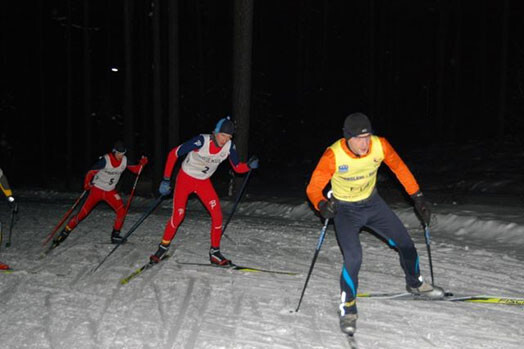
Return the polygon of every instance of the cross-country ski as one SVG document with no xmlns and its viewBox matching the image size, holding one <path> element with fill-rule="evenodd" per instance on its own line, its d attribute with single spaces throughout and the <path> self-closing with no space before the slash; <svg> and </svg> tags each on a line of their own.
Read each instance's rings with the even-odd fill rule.
<svg viewBox="0 0 524 349">
<path fill-rule="evenodd" d="M 504 305 L 524 305 L 524 297 L 514 297 L 487 295 L 462 295 L 450 293 L 445 294 L 442 298 L 429 298 L 405 292 L 402 293 L 363 293 L 356 295 L 360 298 L 366 298 L 390 300 L 409 300 L 432 301 L 466 302 L 475 303 L 506 304 Z"/>
<path fill-rule="evenodd" d="M 145 271 L 157 265 L 157 264 L 149 262 L 137 269 L 127 276 L 121 279 L 120 282 L 123 285 L 128 283 L 133 279 L 140 275 Z M 164 255 L 161 259 L 160 261 L 163 261 L 167 259 L 171 255 Z"/>
<path fill-rule="evenodd" d="M 245 266 L 233 264 L 226 266 L 222 267 L 207 263 L 177 261 L 178 264 L 183 265 L 193 266 L 206 267 L 213 267 L 226 269 L 246 272 L 261 273 L 279 274 L 286 275 L 298 275 L 299 273 L 291 271 L 262 269 L 258 267 L 250 266 Z"/>
</svg>

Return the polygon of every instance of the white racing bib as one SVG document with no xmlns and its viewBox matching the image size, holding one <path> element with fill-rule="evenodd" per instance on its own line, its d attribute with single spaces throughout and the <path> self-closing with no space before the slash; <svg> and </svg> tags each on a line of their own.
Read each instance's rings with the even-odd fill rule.
<svg viewBox="0 0 524 349">
<path fill-rule="evenodd" d="M 192 151 L 188 153 L 182 165 L 184 172 L 193 177 L 199 179 L 206 179 L 212 176 L 222 161 L 228 158 L 232 142 L 228 141 L 217 154 L 211 154 L 209 151 L 211 139 L 210 134 L 204 134 L 204 145 L 197 151 Z"/>
<path fill-rule="evenodd" d="M 123 157 L 121 163 L 117 168 L 112 166 L 110 158 L 107 153 L 104 157 L 106 163 L 104 168 L 100 170 L 94 177 L 93 181 L 93 185 L 97 187 L 106 191 L 114 190 L 119 180 L 121 175 L 125 170 L 127 166 L 127 160 L 126 156 Z"/>
</svg>

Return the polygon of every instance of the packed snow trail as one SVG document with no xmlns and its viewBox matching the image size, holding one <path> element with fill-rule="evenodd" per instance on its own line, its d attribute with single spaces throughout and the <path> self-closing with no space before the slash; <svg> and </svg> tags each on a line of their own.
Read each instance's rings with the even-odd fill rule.
<svg viewBox="0 0 524 349">
<path fill-rule="evenodd" d="M 101 205 L 50 255 L 40 260 L 38 254 L 41 243 L 70 204 L 20 200 L 22 210 L 13 235 L 12 247 L 1 250 L 1 258 L 17 271 L 0 275 L 0 344 L 6 348 L 340 348 L 348 348 L 347 338 L 339 331 L 337 312 L 339 293 L 339 276 L 342 260 L 331 224 L 319 255 L 299 312 L 295 311 L 322 225 L 303 205 L 258 205 L 258 210 L 248 204 L 242 205 L 227 230 L 234 242 L 222 239 L 222 252 L 236 263 L 265 269 L 297 271 L 297 276 L 262 273 L 246 273 L 224 269 L 182 265 L 176 262 L 208 262 L 210 217 L 196 204 L 192 203 L 170 251 L 174 256 L 122 286 L 119 281 L 146 262 L 157 246 L 170 213 L 170 201 L 166 201 L 94 274 L 92 270 L 114 246 L 109 244 L 113 212 Z M 366 299 L 358 299 L 359 318 L 355 337 L 359 348 L 520 348 L 524 335 L 524 310 L 523 306 Z M 449 212 L 444 207 L 437 209 L 432 231 L 432 253 L 436 284 L 458 294 L 485 294 L 522 298 L 524 291 L 522 236 L 511 234 L 524 228 L 520 223 L 508 223 L 507 216 L 493 215 L 482 221 L 478 212 L 468 210 Z M 360 277 L 360 292 L 403 292 L 405 287 L 397 253 L 371 234 L 364 231 L 361 236 L 364 256 Z M 430 278 L 423 233 L 409 208 L 395 207 L 396 211 L 407 226 L 420 254 L 423 275 Z M 150 201 L 138 197 L 124 225 L 124 232 L 136 221 Z M 0 217 L 5 222 L 6 213 L 1 212 Z M 488 233 L 494 229 L 500 236 Z"/>
</svg>

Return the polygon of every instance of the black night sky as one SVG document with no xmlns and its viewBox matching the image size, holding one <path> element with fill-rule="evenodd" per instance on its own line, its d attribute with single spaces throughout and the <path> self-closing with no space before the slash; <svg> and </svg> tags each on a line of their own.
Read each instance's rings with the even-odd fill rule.
<svg viewBox="0 0 524 349">
<path fill-rule="evenodd" d="M 342 136 L 343 119 L 349 114 L 360 110 L 370 116 L 377 134 L 386 136 L 402 156 L 402 150 L 447 143 L 520 141 L 524 126 L 524 7 L 521 0 L 372 0 L 362 1 L 254 0 L 252 46 L 249 154 L 257 154 L 261 160 L 260 177 L 295 171 L 301 185 L 307 179 L 325 148 Z M 115 139 L 127 139 L 131 157 L 147 153 L 152 165 L 145 175 L 153 183 L 159 182 L 153 164 L 163 167 L 166 155 L 171 148 L 197 134 L 211 132 L 217 120 L 233 111 L 233 61 L 235 0 L 133 0 L 126 3 L 122 0 L 21 0 L 1 2 L 0 20 L 2 82 L 0 96 L 0 164 L 14 186 L 38 186 L 60 189 L 81 189 L 80 181 L 96 157 L 110 150 Z M 178 8 L 178 103 L 174 113 L 170 107 L 169 73 L 173 71 L 173 56 L 169 50 L 170 7 Z M 167 125 L 177 114 L 179 123 L 175 133 Z M 160 131 L 154 131 L 154 122 L 160 122 Z"/>
</svg>

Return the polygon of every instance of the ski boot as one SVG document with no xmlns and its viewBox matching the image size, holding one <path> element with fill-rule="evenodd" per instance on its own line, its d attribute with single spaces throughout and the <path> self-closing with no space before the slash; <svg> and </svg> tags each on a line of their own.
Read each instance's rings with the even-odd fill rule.
<svg viewBox="0 0 524 349">
<path fill-rule="evenodd" d="M 341 303 L 339 312 L 340 316 L 340 328 L 342 332 L 350 336 L 353 336 L 356 330 L 356 322 L 358 317 L 357 313 L 356 300 L 354 299 L 347 302 Z"/>
<path fill-rule="evenodd" d="M 72 230 L 67 226 L 60 232 L 60 234 L 54 238 L 52 244 L 52 248 L 56 248 L 58 246 L 68 237 Z"/>
<path fill-rule="evenodd" d="M 340 316 L 340 328 L 342 332 L 350 336 L 353 336 L 356 331 L 356 323 L 358 316 L 357 314 L 350 313 L 342 316 Z"/>
<path fill-rule="evenodd" d="M 211 247 L 209 251 L 209 253 L 210 263 L 218 266 L 225 267 L 231 266 L 232 264 L 231 260 L 228 259 L 222 255 L 219 248 L 215 248 Z"/>
<path fill-rule="evenodd" d="M 169 244 L 165 245 L 161 243 L 160 242 L 158 249 L 155 254 L 150 256 L 150 263 L 152 264 L 156 264 L 160 262 L 165 256 L 169 248 Z"/>
<path fill-rule="evenodd" d="M 111 236 L 111 243 L 113 244 L 117 244 L 125 242 L 123 237 L 120 235 L 120 231 L 113 229 Z"/>
<path fill-rule="evenodd" d="M 419 277 L 420 284 L 416 287 L 412 287 L 406 284 L 406 290 L 412 294 L 418 296 L 430 298 L 435 298 L 437 299 L 445 297 L 445 291 L 440 287 L 434 286 L 424 281 L 422 277 Z"/>
</svg>

